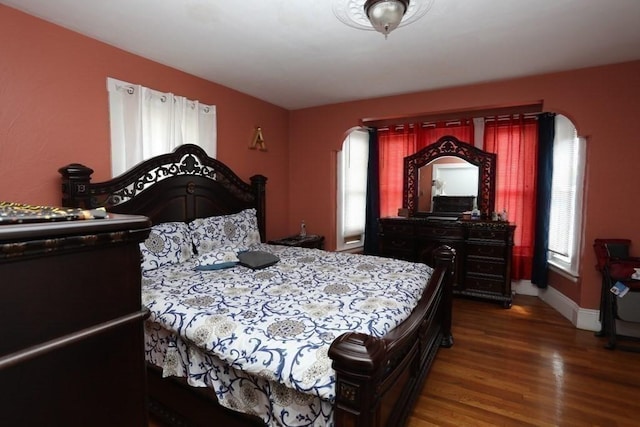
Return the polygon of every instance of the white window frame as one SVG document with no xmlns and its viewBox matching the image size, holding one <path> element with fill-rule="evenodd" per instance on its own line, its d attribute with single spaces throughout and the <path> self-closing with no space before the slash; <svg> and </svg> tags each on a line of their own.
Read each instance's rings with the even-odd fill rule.
<svg viewBox="0 0 640 427">
<path fill-rule="evenodd" d="M 548 250 L 548 264 L 574 279 L 578 277 L 580 256 L 579 258 L 579 250 L 581 246 L 583 213 L 584 177 L 586 161 L 586 140 L 578 135 L 574 124 L 565 116 L 558 114 L 555 120 L 554 161 L 554 176 L 562 167 L 565 171 L 568 165 L 556 163 L 556 148 L 562 144 L 571 141 L 575 144 L 572 162 L 571 189 L 572 195 L 566 208 L 562 223 L 568 225 L 570 229 L 567 234 L 569 241 L 562 242 L 567 246 L 567 253 L 560 253 L 556 251 Z M 553 219 L 556 215 L 560 215 L 561 210 L 559 206 L 554 206 L 554 191 L 559 191 L 552 181 L 552 194 L 550 218 L 550 244 L 554 233 Z"/>
<path fill-rule="evenodd" d="M 351 251 L 356 252 L 362 249 L 364 245 L 364 234 L 366 219 L 366 196 L 369 136 L 367 130 L 357 129 L 350 132 L 343 142 L 342 150 L 337 153 L 337 196 L 336 251 Z"/>
</svg>

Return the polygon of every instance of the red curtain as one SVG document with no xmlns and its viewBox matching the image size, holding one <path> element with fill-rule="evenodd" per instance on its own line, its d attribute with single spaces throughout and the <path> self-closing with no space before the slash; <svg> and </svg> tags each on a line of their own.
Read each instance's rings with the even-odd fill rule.
<svg viewBox="0 0 640 427">
<path fill-rule="evenodd" d="M 508 220 L 515 225 L 512 273 L 512 280 L 531 279 L 535 227 L 536 197 L 536 180 L 538 133 L 537 119 L 520 116 L 504 118 L 490 119 L 485 121 L 484 142 L 484 150 L 497 154 L 496 177 L 496 189 L 495 210 L 501 213 L 504 208 L 508 215 Z"/>
<path fill-rule="evenodd" d="M 442 136 L 451 135 L 462 141 L 473 144 L 474 133 L 472 119 L 452 122 L 424 123 L 396 126 L 378 130 L 380 170 L 380 217 L 396 216 L 399 208 L 403 206 L 403 198 L 404 157 L 412 154 L 424 147 L 435 142 Z"/>
<path fill-rule="evenodd" d="M 396 216 L 398 210 L 402 205 L 404 157 L 416 152 L 417 142 L 413 126 L 406 125 L 387 129 L 378 130 L 379 154 L 380 184 L 380 217 Z"/>
<path fill-rule="evenodd" d="M 448 122 L 426 123 L 422 125 L 418 133 L 417 138 L 418 139 L 417 146 L 418 150 L 437 141 L 440 138 L 444 136 L 453 136 L 462 141 L 474 145 L 474 129 L 472 120 L 462 120 L 464 121 Z"/>
</svg>

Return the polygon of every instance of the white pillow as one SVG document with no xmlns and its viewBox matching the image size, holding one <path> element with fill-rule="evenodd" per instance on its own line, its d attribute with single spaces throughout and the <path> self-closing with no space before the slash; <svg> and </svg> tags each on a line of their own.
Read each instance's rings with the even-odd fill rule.
<svg viewBox="0 0 640 427">
<path fill-rule="evenodd" d="M 151 231 L 148 237 L 144 242 L 140 243 L 140 248 L 142 256 L 142 270 L 146 271 L 155 269 L 168 264 L 174 264 L 182 262 L 192 257 L 193 253 L 193 246 L 188 226 L 185 222 L 168 222 L 157 224 L 152 226 Z"/>
<path fill-rule="evenodd" d="M 208 217 L 193 220 L 189 225 L 192 240 L 198 254 L 204 254 L 218 247 L 231 245 L 248 247 L 253 244 L 260 242 L 260 236 L 257 222 L 256 211 L 253 207 L 234 214 Z"/>
</svg>

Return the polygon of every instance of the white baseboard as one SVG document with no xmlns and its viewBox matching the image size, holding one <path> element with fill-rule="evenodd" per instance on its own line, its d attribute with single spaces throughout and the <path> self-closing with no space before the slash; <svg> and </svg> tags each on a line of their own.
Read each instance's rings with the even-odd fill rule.
<svg viewBox="0 0 640 427">
<path fill-rule="evenodd" d="M 536 285 L 532 284 L 530 280 L 519 280 L 517 281 L 512 281 L 512 291 L 517 294 L 523 295 L 534 296 L 539 297 L 540 289 Z"/>
<path fill-rule="evenodd" d="M 579 329 L 594 331 L 598 331 L 602 328 L 599 318 L 599 310 L 587 309 L 582 308 L 564 294 L 552 287 L 541 289 L 526 280 L 512 282 L 512 288 L 515 293 L 519 294 L 539 297 L 566 318 Z"/>
</svg>

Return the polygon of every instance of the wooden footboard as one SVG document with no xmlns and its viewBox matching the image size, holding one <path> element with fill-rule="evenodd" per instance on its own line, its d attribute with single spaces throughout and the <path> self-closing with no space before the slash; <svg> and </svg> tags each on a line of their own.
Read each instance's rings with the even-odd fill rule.
<svg viewBox="0 0 640 427">
<path fill-rule="evenodd" d="M 339 337 L 330 347 L 329 356 L 333 361 L 333 367 L 336 372 L 336 403 L 334 409 L 334 424 L 339 427 L 365 427 L 400 426 L 404 425 L 439 347 L 450 347 L 453 343 L 451 332 L 451 313 L 452 297 L 451 274 L 453 270 L 454 252 L 449 248 L 444 247 L 436 250 L 433 255 L 437 266 L 429 285 L 418 305 L 409 318 L 383 338 L 376 338 L 362 333 L 348 333 Z"/>
</svg>

